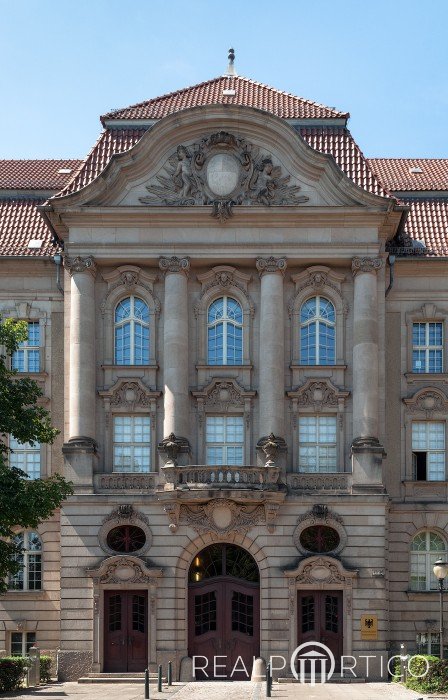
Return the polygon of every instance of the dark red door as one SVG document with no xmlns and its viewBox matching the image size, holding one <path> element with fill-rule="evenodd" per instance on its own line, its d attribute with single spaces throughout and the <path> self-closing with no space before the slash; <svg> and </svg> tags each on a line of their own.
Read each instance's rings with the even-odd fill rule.
<svg viewBox="0 0 448 700">
<path fill-rule="evenodd" d="M 206 657 L 195 662 L 197 680 L 249 680 L 252 669 L 253 658 L 259 656 L 259 587 L 257 583 L 251 583 L 228 577 L 221 578 L 191 585 L 189 591 L 189 656 Z M 199 667 L 206 667 L 203 671 Z"/>
<path fill-rule="evenodd" d="M 105 591 L 104 596 L 105 609 L 104 648 L 104 671 L 111 672 L 137 672 L 144 671 L 147 665 L 147 591 Z"/>
<path fill-rule="evenodd" d="M 343 620 L 342 591 L 298 591 L 298 645 L 308 642 L 319 642 L 327 646 L 335 657 L 336 670 L 339 669 L 342 652 L 343 630 L 342 624 Z M 316 650 L 322 651 L 317 647 Z"/>
</svg>

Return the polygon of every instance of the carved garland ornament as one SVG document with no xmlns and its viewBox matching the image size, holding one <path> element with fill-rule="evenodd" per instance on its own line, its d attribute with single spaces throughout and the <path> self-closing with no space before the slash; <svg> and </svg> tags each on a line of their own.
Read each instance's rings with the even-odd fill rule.
<svg viewBox="0 0 448 700">
<path fill-rule="evenodd" d="M 212 216 L 223 222 L 232 216 L 233 205 L 295 205 L 309 201 L 309 197 L 298 194 L 301 186 L 289 185 L 290 175 L 283 175 L 281 166 L 274 164 L 271 154 L 261 153 L 259 148 L 243 139 L 224 131 L 220 131 L 202 139 L 199 143 L 188 145 L 180 144 L 166 162 L 160 174 L 153 178 L 146 187 L 150 196 L 140 197 L 141 204 L 156 206 L 160 205 L 177 206 L 212 205 Z"/>
<path fill-rule="evenodd" d="M 170 520 L 169 528 L 173 533 L 177 531 L 179 524 L 191 526 L 199 534 L 212 533 L 215 539 L 223 539 L 234 533 L 245 534 L 252 528 L 259 524 L 266 524 L 269 532 L 274 532 L 279 505 L 275 503 L 270 503 L 259 505 L 252 505 L 242 504 L 226 499 L 214 499 L 202 504 L 193 505 L 187 504 L 167 504 L 163 507 Z"/>
</svg>

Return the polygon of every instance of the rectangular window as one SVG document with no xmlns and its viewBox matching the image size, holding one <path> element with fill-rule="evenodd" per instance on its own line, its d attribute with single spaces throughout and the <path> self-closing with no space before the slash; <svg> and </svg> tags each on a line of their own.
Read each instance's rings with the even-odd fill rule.
<svg viewBox="0 0 448 700">
<path fill-rule="evenodd" d="M 26 341 L 21 342 L 18 349 L 13 353 L 12 360 L 12 368 L 20 372 L 40 372 L 40 327 L 39 322 L 28 322 L 28 337 Z"/>
<path fill-rule="evenodd" d="M 115 416 L 114 421 L 113 468 L 114 472 L 138 473 L 149 472 L 151 464 L 150 449 L 151 433 L 150 416 Z"/>
<path fill-rule="evenodd" d="M 433 655 L 439 657 L 440 653 L 440 636 L 438 632 L 428 632 L 417 634 L 417 650 L 419 654 L 424 654 Z"/>
<path fill-rule="evenodd" d="M 414 477 L 415 480 L 430 481 L 445 481 L 445 422 L 416 421 L 412 423 L 412 446 Z"/>
<path fill-rule="evenodd" d="M 299 471 L 313 473 L 318 472 L 325 473 L 329 473 L 337 471 L 337 423 L 336 416 L 303 416 L 299 418 Z"/>
<path fill-rule="evenodd" d="M 20 443 L 12 436 L 9 437 L 9 446 L 12 451 L 9 456 L 9 463 L 11 467 L 15 467 L 22 470 L 28 475 L 30 479 L 38 479 L 41 475 L 41 455 L 40 444 L 36 443 L 32 446 L 28 443 Z"/>
<path fill-rule="evenodd" d="M 28 655 L 30 648 L 35 645 L 36 640 L 36 636 L 35 632 L 13 632 L 11 635 L 11 656 L 24 656 Z"/>
<path fill-rule="evenodd" d="M 443 372 L 443 324 L 440 322 L 427 322 L 421 323 L 413 323 L 412 371 L 416 373 L 439 373 Z"/>
<path fill-rule="evenodd" d="M 243 465 L 244 439 L 244 424 L 242 416 L 208 416 L 206 420 L 206 459 L 207 465 L 214 465 L 239 466 Z"/>
</svg>

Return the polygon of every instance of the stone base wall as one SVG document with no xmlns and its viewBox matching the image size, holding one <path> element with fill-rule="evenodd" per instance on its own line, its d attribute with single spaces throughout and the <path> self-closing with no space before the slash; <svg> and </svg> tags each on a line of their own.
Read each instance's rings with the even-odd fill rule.
<svg viewBox="0 0 448 700">
<path fill-rule="evenodd" d="M 57 657 L 57 674 L 58 680 L 62 682 L 71 681 L 76 681 L 81 677 L 85 676 L 92 671 L 92 661 L 93 663 L 92 653 L 87 651 L 67 650 L 58 650 Z"/>
</svg>

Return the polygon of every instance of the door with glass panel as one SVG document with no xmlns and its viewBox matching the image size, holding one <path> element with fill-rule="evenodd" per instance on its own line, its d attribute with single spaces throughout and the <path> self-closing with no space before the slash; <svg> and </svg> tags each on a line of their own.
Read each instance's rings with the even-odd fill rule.
<svg viewBox="0 0 448 700">
<path fill-rule="evenodd" d="M 147 663 L 148 636 L 147 631 L 147 591 L 142 590 L 130 591 L 109 590 L 104 593 L 104 672 L 140 672 L 145 670 Z"/>
<path fill-rule="evenodd" d="M 196 680 L 249 680 L 252 669 L 253 659 L 259 655 L 260 632 L 259 609 L 259 574 L 257 564 L 251 555 L 240 547 L 224 544 L 215 544 L 208 547 L 196 556 L 190 568 L 189 577 L 189 656 L 197 658 L 196 666 Z"/>
<path fill-rule="evenodd" d="M 333 653 L 337 670 L 340 666 L 340 662 L 343 648 L 343 624 L 342 591 L 316 591 L 308 590 L 298 592 L 298 645 L 305 643 L 311 643 L 308 651 L 312 651 L 312 642 L 318 642 L 324 644 Z M 317 652 L 322 653 L 322 648 L 316 647 Z M 304 672 L 308 672 L 307 667 Z"/>
</svg>

